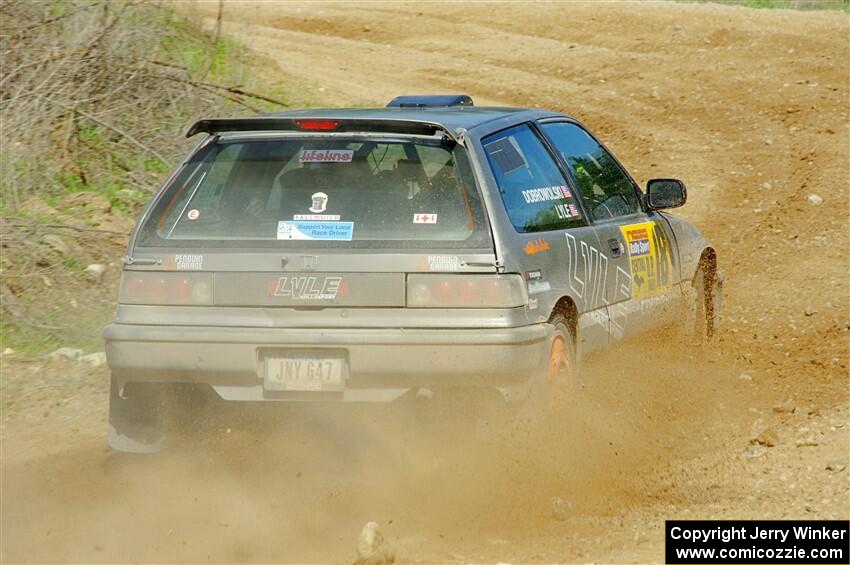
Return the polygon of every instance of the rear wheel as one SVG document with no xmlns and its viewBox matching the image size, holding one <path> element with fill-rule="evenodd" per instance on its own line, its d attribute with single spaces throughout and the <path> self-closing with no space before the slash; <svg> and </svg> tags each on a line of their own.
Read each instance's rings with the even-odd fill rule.
<svg viewBox="0 0 850 565">
<path fill-rule="evenodd" d="M 576 352 L 575 340 L 571 330 L 563 317 L 558 316 L 551 322 L 555 329 L 550 347 L 547 371 L 547 401 L 549 405 L 557 407 L 570 399 L 574 395 L 577 375 Z"/>
<path fill-rule="evenodd" d="M 529 425 L 533 429 L 539 428 L 546 420 L 567 408 L 575 396 L 579 374 L 576 344 L 572 329 L 565 318 L 559 315 L 553 318 L 550 322 L 554 330 L 548 349 L 548 354 L 535 381 L 523 406 L 519 411 L 519 420 Z"/>
<path fill-rule="evenodd" d="M 154 383 L 127 383 L 122 391 L 119 387 L 116 377 L 112 374 L 110 386 L 108 440 L 110 447 L 118 451 L 133 453 L 154 453 L 160 450 L 164 437 L 163 409 L 159 390 Z"/>
</svg>

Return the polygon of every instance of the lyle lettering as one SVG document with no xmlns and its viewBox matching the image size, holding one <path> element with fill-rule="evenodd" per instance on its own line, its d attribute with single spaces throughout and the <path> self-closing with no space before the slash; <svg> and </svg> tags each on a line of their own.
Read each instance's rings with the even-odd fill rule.
<svg viewBox="0 0 850 565">
<path fill-rule="evenodd" d="M 291 298 L 301 300 L 334 300 L 337 296 L 340 285 L 342 281 L 342 277 L 325 277 L 320 280 L 320 277 L 312 276 L 305 276 L 301 277 L 295 276 L 285 276 L 279 278 L 273 294 L 274 296 Z"/>
</svg>

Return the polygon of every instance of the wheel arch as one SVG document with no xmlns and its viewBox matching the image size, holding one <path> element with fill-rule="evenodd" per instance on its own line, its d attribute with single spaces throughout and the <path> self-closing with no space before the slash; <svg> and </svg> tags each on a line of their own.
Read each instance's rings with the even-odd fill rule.
<svg viewBox="0 0 850 565">
<path fill-rule="evenodd" d="M 717 276 L 717 255 L 715 249 L 709 246 L 702 250 L 695 272 L 691 275 L 692 280 L 696 275 L 696 270 L 702 269 L 707 281 L 714 281 Z"/>
<path fill-rule="evenodd" d="M 569 296 L 563 296 L 556 301 L 548 320 L 551 321 L 557 316 L 562 316 L 566 321 L 567 325 L 571 332 L 573 339 L 576 344 L 579 342 L 578 333 L 578 309 L 573 299 Z"/>
</svg>

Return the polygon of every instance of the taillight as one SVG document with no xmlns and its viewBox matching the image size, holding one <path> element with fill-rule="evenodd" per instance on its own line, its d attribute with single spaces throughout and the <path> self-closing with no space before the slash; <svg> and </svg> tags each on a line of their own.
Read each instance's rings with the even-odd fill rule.
<svg viewBox="0 0 850 565">
<path fill-rule="evenodd" d="M 525 284 L 521 275 L 511 275 L 410 274 L 407 280 L 407 306 L 415 308 L 507 308 L 523 306 L 527 304 L 528 298 Z"/>
<path fill-rule="evenodd" d="M 295 125 L 302 130 L 313 131 L 333 131 L 337 129 L 339 125 L 339 121 L 326 119 L 307 119 L 303 120 L 294 120 Z"/>
<path fill-rule="evenodd" d="M 122 279 L 119 294 L 119 302 L 126 304 L 192 305 L 211 305 L 213 296 L 212 287 L 212 275 L 208 273 L 177 273 L 142 271 L 125 271 L 122 275 Z"/>
</svg>

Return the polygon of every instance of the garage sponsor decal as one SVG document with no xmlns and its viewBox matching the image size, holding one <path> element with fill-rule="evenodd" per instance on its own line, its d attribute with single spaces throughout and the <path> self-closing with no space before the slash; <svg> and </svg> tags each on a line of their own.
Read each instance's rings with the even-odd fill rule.
<svg viewBox="0 0 850 565">
<path fill-rule="evenodd" d="M 672 265 L 671 250 L 668 237 L 662 226 L 656 221 L 624 226 L 620 228 L 626 241 L 632 272 L 632 299 L 641 300 L 666 293 L 672 284 Z"/>
<path fill-rule="evenodd" d="M 525 277 L 527 281 L 542 280 L 543 276 L 541 270 L 534 270 L 532 271 L 525 272 Z"/>
<path fill-rule="evenodd" d="M 335 300 L 342 284 L 342 277 L 293 276 L 282 276 L 277 281 L 272 292 L 273 296 L 290 298 L 301 300 Z"/>
<path fill-rule="evenodd" d="M 422 256 L 421 261 L 417 267 L 418 272 L 419 271 L 450 272 L 459 270 L 460 262 L 458 256 L 446 255 L 431 255 L 427 256 Z"/>
<path fill-rule="evenodd" d="M 201 270 L 203 267 L 204 256 L 199 254 L 176 254 L 170 257 L 166 256 L 164 263 L 164 268 L 172 270 Z"/>
<path fill-rule="evenodd" d="M 413 223 L 420 224 L 436 224 L 438 215 L 437 214 L 421 213 L 414 214 Z"/>
<path fill-rule="evenodd" d="M 351 241 L 353 234 L 353 222 L 327 221 L 279 221 L 277 231 L 277 240 L 322 240 Z"/>
<path fill-rule="evenodd" d="M 550 244 L 546 240 L 542 238 L 537 239 L 532 241 L 528 241 L 524 247 L 524 252 L 529 255 L 535 255 L 535 254 L 547 251 L 550 249 Z"/>
<path fill-rule="evenodd" d="M 302 150 L 299 155 L 299 162 L 304 163 L 329 163 L 333 162 L 342 163 L 347 163 L 353 161 L 354 150 L 317 150 L 313 149 L 311 150 Z"/>
</svg>

